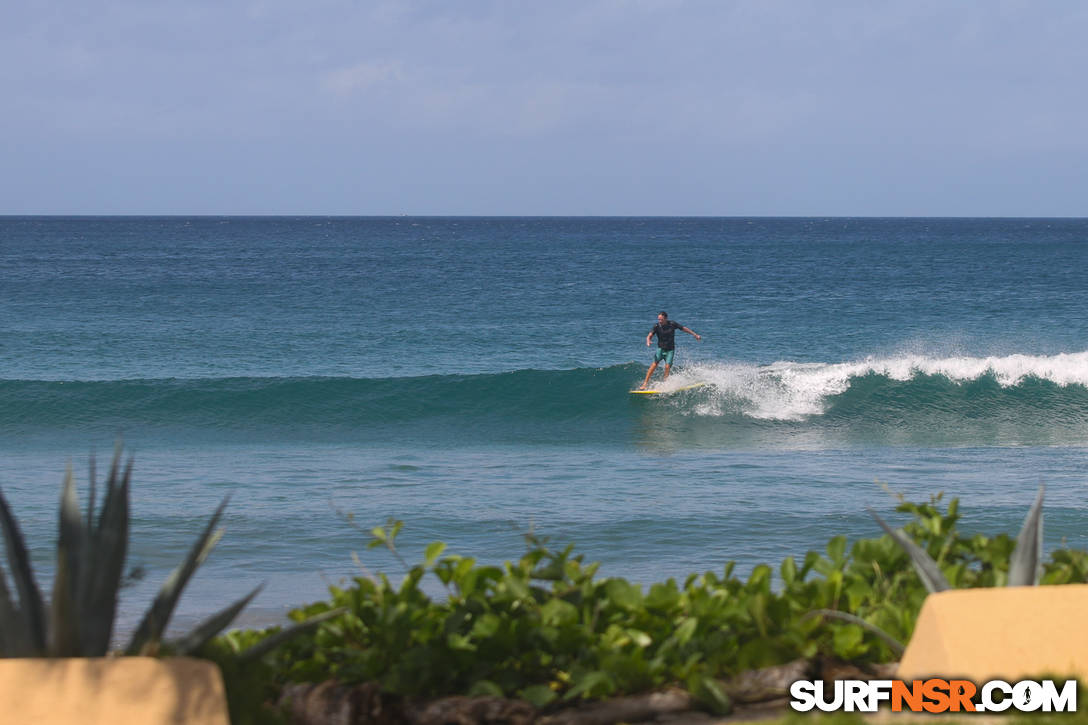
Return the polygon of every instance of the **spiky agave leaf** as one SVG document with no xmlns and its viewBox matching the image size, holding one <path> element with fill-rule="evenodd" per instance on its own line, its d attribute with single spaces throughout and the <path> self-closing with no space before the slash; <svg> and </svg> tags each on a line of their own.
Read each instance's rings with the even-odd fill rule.
<svg viewBox="0 0 1088 725">
<path fill-rule="evenodd" d="M 916 544 L 900 530 L 894 530 L 870 508 L 869 513 L 891 538 L 908 553 L 915 569 L 928 592 L 933 593 L 947 590 L 952 588 L 937 564 L 927 552 Z"/>
<path fill-rule="evenodd" d="M 47 611 L 33 577 L 23 535 L 0 491 L 0 532 L 5 540 L 13 580 L 19 596 L 18 601 L 11 595 L 4 567 L 0 565 L 0 656 L 103 656 L 108 652 L 127 550 L 129 529 L 129 493 L 133 461 L 130 457 L 122 475 L 120 471 L 121 446 L 117 446 L 96 524 L 95 520 L 96 486 L 93 458 L 88 510 L 84 521 L 70 466 L 62 488 L 58 532 L 57 565 L 51 608 Z M 187 582 L 223 534 L 215 528 L 230 497 L 223 500 L 185 560 L 171 573 L 134 635 L 128 652 L 155 653 L 167 624 Z M 227 626 L 259 591 L 260 587 L 200 625 L 182 644 L 186 651 L 194 650 Z"/>
<path fill-rule="evenodd" d="M 24 657 L 36 654 L 29 636 L 29 631 L 22 613 L 15 602 L 8 587 L 4 567 L 0 565 L 0 657 Z"/>
<path fill-rule="evenodd" d="M 49 655 L 56 657 L 68 657 L 84 655 L 80 628 L 83 618 L 79 598 L 80 580 L 87 575 L 84 569 L 88 545 L 73 478 L 71 466 L 69 464 L 62 487 L 58 527 L 57 560 L 50 610 Z"/>
<path fill-rule="evenodd" d="M 248 594 L 205 620 L 184 637 L 172 644 L 172 648 L 180 655 L 187 655 L 195 652 L 225 628 L 231 624 L 235 618 L 263 588 L 263 583 L 255 588 Z"/>
<path fill-rule="evenodd" d="M 884 641 L 898 658 L 905 650 L 905 646 L 894 637 L 878 626 L 851 613 L 838 610 L 824 609 L 817 609 L 808 613 L 805 617 L 816 616 L 822 616 L 839 620 L 854 624 L 874 634 Z"/>
<path fill-rule="evenodd" d="M 94 526 L 93 518 L 96 502 L 96 489 L 97 485 L 96 470 L 96 456 L 92 453 L 89 463 L 89 490 L 88 494 L 87 527 L 88 531 L 93 530 Z"/>
<path fill-rule="evenodd" d="M 155 654 L 162 636 L 184 588 L 195 571 L 214 547 L 222 535 L 222 531 L 215 528 L 229 500 L 228 495 L 214 513 L 203 533 L 190 551 L 187 557 L 169 576 L 134 634 L 126 651 L 129 655 L 142 654 Z"/>
<path fill-rule="evenodd" d="M 1045 485 L 1040 484 L 1035 500 L 1028 512 L 1018 537 L 1016 546 L 1010 558 L 1007 586 L 1033 586 L 1038 584 L 1042 569 L 1043 535 L 1042 506 L 1044 497 Z"/>
<path fill-rule="evenodd" d="M 84 562 L 84 576 L 81 580 L 79 598 L 82 619 L 84 656 L 102 656 L 109 650 L 127 551 L 129 534 L 129 492 L 133 462 L 131 458 L 120 474 L 120 449 L 118 449 L 113 460 L 97 525 L 89 533 Z"/>
<path fill-rule="evenodd" d="M 239 660 L 243 662 L 256 660 L 297 635 L 315 628 L 322 623 L 348 612 L 348 608 L 342 607 L 322 613 L 302 622 L 295 624 L 264 639 L 239 654 Z"/>
<path fill-rule="evenodd" d="M 0 525 L 6 545 L 7 556 L 12 578 L 19 596 L 19 603 L 16 608 L 8 593 L 8 599 L 15 617 L 12 624 L 24 627 L 29 647 L 28 655 L 42 655 L 46 649 L 46 621 L 45 610 L 40 591 L 34 579 L 24 538 L 4 496 L 0 493 Z"/>
</svg>

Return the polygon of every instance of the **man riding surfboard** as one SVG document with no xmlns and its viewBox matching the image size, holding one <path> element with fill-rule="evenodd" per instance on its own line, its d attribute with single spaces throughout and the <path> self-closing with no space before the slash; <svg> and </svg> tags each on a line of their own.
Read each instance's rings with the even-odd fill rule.
<svg viewBox="0 0 1088 725">
<path fill-rule="evenodd" d="M 646 345 L 650 347 L 653 336 L 657 336 L 657 349 L 652 363 L 639 390 L 645 390 L 660 361 L 665 360 L 665 368 L 663 381 L 668 379 L 675 354 L 675 345 L 674 336 L 676 330 L 680 330 L 693 336 L 701 342 L 701 336 L 690 329 L 674 321 L 669 320 L 666 311 L 661 311 L 658 316 L 658 322 L 646 337 Z"/>
</svg>

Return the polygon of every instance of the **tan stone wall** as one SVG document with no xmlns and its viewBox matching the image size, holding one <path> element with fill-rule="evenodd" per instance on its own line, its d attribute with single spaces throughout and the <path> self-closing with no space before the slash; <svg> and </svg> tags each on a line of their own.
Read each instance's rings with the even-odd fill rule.
<svg viewBox="0 0 1088 725">
<path fill-rule="evenodd" d="M 115 658 L 27 659 L 0 659 L 0 722 L 15 724 L 144 725 L 170 724 L 187 725 L 229 725 L 224 686 L 219 670 L 213 663 L 189 658 L 158 659 L 142 657 Z"/>
<path fill-rule="evenodd" d="M 1036 678 L 1040 675 L 1073 676 L 1088 682 L 1088 584 L 953 590 L 930 595 L 925 601 L 912 638 L 902 658 L 897 675 L 900 679 L 920 679 L 930 675 L 968 679 L 977 682 L 995 679 L 1010 681 Z"/>
</svg>

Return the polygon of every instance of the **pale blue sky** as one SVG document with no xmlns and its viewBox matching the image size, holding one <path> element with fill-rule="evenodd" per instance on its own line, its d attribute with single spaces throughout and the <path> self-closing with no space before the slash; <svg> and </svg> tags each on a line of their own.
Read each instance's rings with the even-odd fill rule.
<svg viewBox="0 0 1088 725">
<path fill-rule="evenodd" d="M 584 0 L 580 2 L 433 2 L 267 1 L 30 0 L 0 7 L 0 213 L 185 214 L 896 215 L 1088 216 L 1088 4 L 1070 1 L 785 1 Z"/>
</svg>

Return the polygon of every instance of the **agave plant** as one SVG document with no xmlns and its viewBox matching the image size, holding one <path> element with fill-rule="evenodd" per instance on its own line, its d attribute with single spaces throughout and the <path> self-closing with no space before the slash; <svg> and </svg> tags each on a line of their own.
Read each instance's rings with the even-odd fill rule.
<svg viewBox="0 0 1088 725">
<path fill-rule="evenodd" d="M 1009 561 L 1007 586 L 1036 586 L 1039 582 L 1042 570 L 1043 536 L 1042 509 L 1045 487 L 1041 484 L 1037 495 L 1025 518 Z M 953 588 L 941 571 L 936 561 L 901 530 L 894 530 L 870 508 L 869 513 L 892 539 L 909 554 L 912 564 L 928 592 L 933 593 Z"/>
<path fill-rule="evenodd" d="M 95 520 L 96 486 L 93 460 L 91 467 L 88 508 L 85 517 L 81 512 L 70 466 L 64 481 L 60 505 L 56 569 L 50 606 L 46 606 L 33 574 L 23 536 L 5 498 L 0 491 L 0 525 L 7 551 L 7 561 L 17 600 L 8 586 L 4 568 L 0 565 L 0 657 L 104 657 L 110 647 L 129 537 L 129 495 L 132 459 L 121 473 L 119 449 L 107 477 L 105 495 Z M 156 655 L 163 646 L 163 634 L 186 584 L 223 535 L 217 525 L 230 497 L 224 499 L 185 558 L 169 576 L 125 647 L 125 654 Z M 228 626 L 259 591 L 259 587 L 198 625 L 191 633 L 165 647 L 178 655 L 193 653 Z M 319 624 L 316 618 L 285 631 L 241 654 L 245 657 L 257 657 L 302 629 Z M 327 613 L 322 620 L 339 613 Z"/>
<path fill-rule="evenodd" d="M 1041 484 L 1036 497 L 1026 516 L 1009 561 L 1007 586 L 1033 586 L 1039 583 L 1042 570 L 1043 533 L 1042 510 L 1045 487 Z M 893 529 L 877 514 L 870 508 L 869 513 L 890 537 L 907 552 L 918 576 L 929 593 L 934 593 L 954 588 L 943 574 L 938 564 L 928 552 L 908 537 L 902 529 Z M 821 616 L 844 621 L 857 625 L 881 638 L 893 651 L 901 655 L 905 649 L 904 645 L 879 627 L 851 613 L 828 609 L 818 609 L 810 612 L 809 616 Z"/>
</svg>

